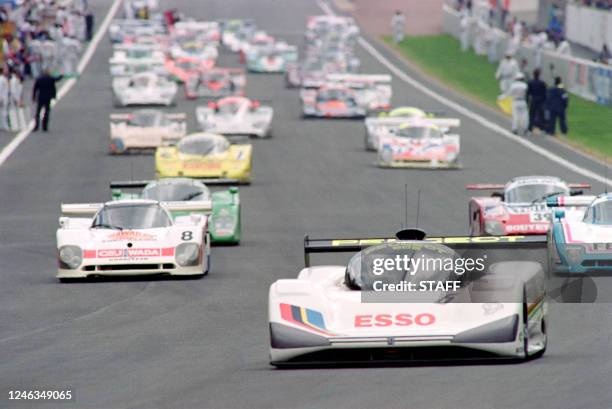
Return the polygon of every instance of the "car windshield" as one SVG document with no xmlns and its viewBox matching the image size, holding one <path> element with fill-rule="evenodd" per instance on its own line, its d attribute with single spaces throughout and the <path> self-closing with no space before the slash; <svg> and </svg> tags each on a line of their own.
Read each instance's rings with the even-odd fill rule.
<svg viewBox="0 0 612 409">
<path fill-rule="evenodd" d="M 323 90 L 318 93 L 317 100 L 318 102 L 339 101 L 343 101 L 348 102 L 353 100 L 347 92 L 346 90 L 342 89 L 326 89 L 328 90 Z"/>
<path fill-rule="evenodd" d="M 347 285 L 351 288 L 363 291 L 379 290 L 379 286 L 376 282 L 387 284 L 398 284 L 404 282 L 411 282 L 418 286 L 421 281 L 449 281 L 462 280 L 461 275 L 455 272 L 454 266 L 459 264 L 455 262 L 459 257 L 453 250 L 441 244 L 422 242 L 396 242 L 370 247 L 353 256 L 349 262 L 346 273 Z M 403 261 L 389 266 L 385 262 L 398 260 Z"/>
<path fill-rule="evenodd" d="M 440 138 L 441 136 L 439 129 L 433 127 L 417 126 L 410 126 L 406 127 L 397 129 L 396 135 L 400 137 L 413 139 L 432 138 Z"/>
<path fill-rule="evenodd" d="M 227 76 L 223 73 L 211 73 L 204 76 L 204 81 L 209 82 L 223 82 L 226 78 Z"/>
<path fill-rule="evenodd" d="M 139 88 L 144 88 L 148 86 L 150 81 L 149 77 L 145 76 L 141 76 L 134 78 L 131 82 L 131 86 Z"/>
<path fill-rule="evenodd" d="M 198 185 L 197 186 L 190 182 L 186 183 L 156 183 L 146 187 L 143 192 L 143 198 L 161 201 L 178 201 L 201 200 L 205 200 L 209 199 L 210 193 L 208 189 L 204 186 Z"/>
<path fill-rule="evenodd" d="M 509 203 L 532 203 L 543 202 L 548 198 L 557 195 L 564 195 L 569 194 L 569 190 L 560 185 L 549 183 L 535 183 L 531 184 L 525 184 L 519 185 L 506 191 L 505 196 L 505 201 Z"/>
<path fill-rule="evenodd" d="M 192 70 L 197 68 L 197 64 L 195 62 L 191 61 L 180 61 L 178 64 L 179 67 L 184 70 Z"/>
<path fill-rule="evenodd" d="M 584 221 L 588 223 L 595 224 L 612 225 L 612 201 L 605 201 L 596 204 L 590 207 L 585 214 Z"/>
<path fill-rule="evenodd" d="M 128 121 L 129 125 L 141 127 L 152 127 L 158 125 L 159 121 L 159 114 L 156 112 L 138 112 Z"/>
<path fill-rule="evenodd" d="M 218 105 L 218 114 L 226 116 L 232 116 L 236 114 L 239 110 L 240 106 L 240 104 L 235 102 L 225 102 Z"/>
<path fill-rule="evenodd" d="M 179 143 L 178 148 L 181 153 L 193 155 L 198 155 L 202 156 L 225 152 L 229 148 L 229 144 L 226 139 L 210 138 L 185 138 Z"/>
<path fill-rule="evenodd" d="M 92 228 L 130 229 L 142 229 L 161 228 L 170 226 L 172 223 L 167 213 L 157 204 L 126 204 L 124 205 L 110 205 L 103 208 L 98 212 L 92 224 Z"/>
</svg>

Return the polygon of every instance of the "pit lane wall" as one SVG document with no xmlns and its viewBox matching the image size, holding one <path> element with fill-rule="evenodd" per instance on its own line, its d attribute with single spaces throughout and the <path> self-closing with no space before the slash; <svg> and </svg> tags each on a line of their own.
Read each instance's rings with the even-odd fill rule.
<svg viewBox="0 0 612 409">
<path fill-rule="evenodd" d="M 552 84 L 555 76 L 561 76 L 568 91 L 583 98 L 603 105 L 612 106 L 612 66 L 608 66 L 583 59 L 557 53 L 551 50 L 541 49 L 525 44 L 520 44 L 514 57 L 520 62 L 523 58 L 527 61 L 528 75 L 536 67 L 542 68 L 542 77 L 548 84 Z M 510 38 L 508 34 L 498 29 L 490 29 L 485 23 L 489 12 L 482 6 L 474 8 L 474 21 L 468 30 L 469 44 L 473 49 L 475 42 L 481 41 L 488 45 L 484 47 L 490 63 L 497 63 L 503 56 L 510 42 Z M 444 32 L 460 40 L 462 34 L 461 23 L 461 15 L 457 10 L 444 3 L 442 27 Z M 612 18 L 610 18 L 610 27 L 612 33 Z"/>
<path fill-rule="evenodd" d="M 566 8 L 565 17 L 565 24 L 566 36 L 570 41 L 591 49 L 597 52 L 601 51 L 604 44 L 607 44 L 608 48 L 612 50 L 612 11 L 602 10 L 591 7 L 587 7 L 576 4 L 569 3 Z"/>
</svg>

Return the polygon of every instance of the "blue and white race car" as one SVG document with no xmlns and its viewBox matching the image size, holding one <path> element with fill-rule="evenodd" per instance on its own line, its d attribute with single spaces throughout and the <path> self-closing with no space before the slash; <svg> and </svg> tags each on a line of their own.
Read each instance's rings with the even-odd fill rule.
<svg viewBox="0 0 612 409">
<path fill-rule="evenodd" d="M 555 273 L 568 274 L 582 274 L 612 271 L 612 194 L 607 193 L 597 196 L 558 197 L 549 199 L 547 203 L 549 207 L 562 207 L 566 209 L 554 211 L 552 226 L 549 232 L 549 261 L 551 270 Z"/>
</svg>

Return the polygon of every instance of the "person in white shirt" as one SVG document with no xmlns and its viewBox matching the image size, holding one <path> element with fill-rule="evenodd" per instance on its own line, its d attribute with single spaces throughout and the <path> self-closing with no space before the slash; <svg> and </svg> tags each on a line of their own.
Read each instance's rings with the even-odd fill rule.
<svg viewBox="0 0 612 409">
<path fill-rule="evenodd" d="M 500 89 L 502 93 L 505 93 L 515 78 L 518 72 L 520 72 L 518 64 L 515 58 L 510 53 L 506 53 L 504 59 L 501 60 L 495 75 L 496 79 L 500 82 Z"/>
<path fill-rule="evenodd" d="M 556 49 L 556 52 L 563 55 L 568 55 L 569 57 L 572 53 L 571 50 L 571 46 L 569 42 L 563 37 L 562 37 Z"/>
<path fill-rule="evenodd" d="M 391 20 L 391 25 L 393 36 L 394 41 L 397 45 L 404 39 L 406 22 L 405 17 L 400 10 L 397 10 L 393 16 Z"/>
<path fill-rule="evenodd" d="M 8 110 L 10 101 L 9 96 L 9 86 L 8 73 L 6 69 L 0 76 L 0 130 L 9 130 L 8 119 Z"/>
<path fill-rule="evenodd" d="M 502 96 L 502 98 L 508 97 L 512 97 L 512 129 L 513 133 L 523 135 L 527 133 L 529 123 L 528 108 L 526 100 L 527 90 L 527 86 L 523 72 L 519 72 L 515 75 L 514 79 L 507 90 Z"/>
<path fill-rule="evenodd" d="M 23 85 L 22 81 L 20 77 L 17 73 L 12 73 L 10 79 L 9 84 L 10 105 L 17 108 L 23 106 Z"/>
<path fill-rule="evenodd" d="M 473 23 L 473 19 L 468 12 L 464 12 L 461 19 L 460 24 L 460 35 L 461 47 L 464 52 L 468 51 L 470 46 L 470 39 Z"/>
</svg>

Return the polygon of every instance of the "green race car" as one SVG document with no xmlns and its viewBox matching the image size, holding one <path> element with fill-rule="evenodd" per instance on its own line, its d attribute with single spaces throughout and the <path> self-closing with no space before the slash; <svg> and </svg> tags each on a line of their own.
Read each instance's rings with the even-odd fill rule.
<svg viewBox="0 0 612 409">
<path fill-rule="evenodd" d="M 152 181 L 129 181 L 111 182 L 112 196 L 113 200 L 118 200 L 134 198 L 150 199 L 160 201 L 171 201 L 212 200 L 212 210 L 210 214 L 209 230 L 213 244 L 239 244 L 241 232 L 241 220 L 239 190 L 237 186 L 230 186 L 227 190 L 223 190 L 211 192 L 207 185 L 199 180 L 184 178 L 166 178 Z M 225 185 L 235 183 L 234 180 L 215 179 L 207 182 L 208 185 Z M 129 192 L 134 189 L 142 189 L 139 193 Z M 185 215 L 177 212 L 173 217 Z"/>
</svg>

